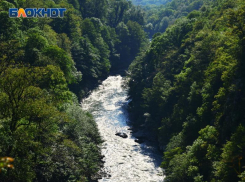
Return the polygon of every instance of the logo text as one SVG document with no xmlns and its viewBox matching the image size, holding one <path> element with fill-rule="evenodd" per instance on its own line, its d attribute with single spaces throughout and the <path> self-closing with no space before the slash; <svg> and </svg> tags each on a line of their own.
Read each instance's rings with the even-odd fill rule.
<svg viewBox="0 0 245 182">
<path fill-rule="evenodd" d="M 9 17 L 12 18 L 17 18 L 21 17 L 26 18 L 34 18 L 38 17 L 43 18 L 43 17 L 54 18 L 62 18 L 64 17 L 64 13 L 66 10 L 66 8 L 46 8 L 48 9 L 42 8 L 38 8 L 40 9 L 34 8 L 25 8 L 27 9 L 20 8 L 19 10 L 16 8 L 10 8 L 9 11 Z"/>
</svg>

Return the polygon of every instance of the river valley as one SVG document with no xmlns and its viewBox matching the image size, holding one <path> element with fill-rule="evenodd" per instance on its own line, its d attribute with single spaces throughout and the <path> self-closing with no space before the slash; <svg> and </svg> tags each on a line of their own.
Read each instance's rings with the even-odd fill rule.
<svg viewBox="0 0 245 182">
<path fill-rule="evenodd" d="M 83 109 L 92 113 L 97 124 L 103 140 L 105 141 L 102 146 L 102 155 L 104 155 L 104 170 L 108 175 L 107 177 L 103 177 L 99 182 L 104 182 L 108 181 L 113 182 L 162 182 L 164 178 L 161 168 L 159 166 L 161 162 L 161 156 L 155 147 L 150 147 L 144 143 L 140 144 L 135 142 L 135 137 L 131 133 L 129 129 L 127 107 L 129 101 L 127 99 L 127 89 L 124 78 L 120 76 L 109 76 L 101 85 L 91 92 L 89 96 L 82 101 L 81 105 Z M 127 134 L 129 138 L 122 138 L 114 134 L 117 132 L 122 132 Z"/>
</svg>

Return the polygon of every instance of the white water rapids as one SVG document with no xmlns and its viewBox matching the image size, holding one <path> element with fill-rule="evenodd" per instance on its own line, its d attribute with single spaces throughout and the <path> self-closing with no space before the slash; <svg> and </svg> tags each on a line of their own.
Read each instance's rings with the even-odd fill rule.
<svg viewBox="0 0 245 182">
<path fill-rule="evenodd" d="M 104 182 L 106 181 L 115 182 L 161 182 L 165 179 L 159 166 L 161 161 L 161 157 L 155 148 L 150 147 L 143 143 L 139 144 L 134 141 L 134 138 L 128 129 L 127 123 L 128 115 L 126 108 L 128 103 L 127 98 L 127 89 L 124 85 L 126 80 L 120 76 L 110 76 L 96 89 L 92 91 L 89 97 L 83 100 L 81 104 L 83 109 L 92 113 L 98 125 L 99 130 L 102 137 L 105 141 L 102 147 L 102 155 L 106 156 L 102 159 L 105 161 L 104 170 L 111 176 L 107 178 L 105 177 L 98 181 Z M 119 131 L 123 132 L 128 135 L 128 138 L 124 139 L 114 134 Z"/>
</svg>

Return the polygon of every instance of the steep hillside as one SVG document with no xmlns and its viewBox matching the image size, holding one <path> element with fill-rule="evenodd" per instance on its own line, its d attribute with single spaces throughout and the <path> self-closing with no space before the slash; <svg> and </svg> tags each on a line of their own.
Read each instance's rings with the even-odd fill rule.
<svg viewBox="0 0 245 182">
<path fill-rule="evenodd" d="M 144 25 L 143 16 L 138 9 L 126 0 L 53 0 L 0 0 L 0 139 L 0 182 L 7 182 L 16 181 L 20 182 L 33 181 L 91 181 L 101 167 L 101 157 L 100 146 L 102 141 L 95 122 L 91 114 L 82 111 L 79 101 L 89 90 L 93 84 L 108 76 L 111 71 L 117 71 L 122 68 L 126 69 L 140 50 L 148 43 L 142 27 Z M 66 8 L 64 18 L 9 18 L 9 8 L 28 8 Z"/>
<path fill-rule="evenodd" d="M 197 1 L 201 4 L 197 11 L 192 11 L 185 17 L 179 19 L 162 34 L 155 35 L 150 47 L 146 52 L 137 57 L 131 65 L 129 70 L 130 82 L 130 110 L 133 117 L 135 126 L 144 126 L 157 135 L 160 147 L 164 152 L 164 158 L 162 166 L 165 170 L 166 180 L 172 182 L 181 181 L 192 182 L 217 181 L 221 182 L 244 181 L 245 172 L 244 168 L 245 164 L 245 120 L 244 116 L 245 100 L 245 76 L 244 72 L 245 44 L 245 2 L 241 0 Z"/>
<path fill-rule="evenodd" d="M 149 36 L 151 37 L 156 33 L 158 32 L 163 33 L 167 28 L 169 26 L 175 23 L 175 21 L 179 18 L 187 16 L 188 14 L 194 10 L 200 10 L 201 7 L 208 6 L 215 6 L 216 1 L 212 0 L 184 0 L 186 1 L 180 0 L 172 0 L 167 3 L 167 4 L 159 6 L 155 6 L 151 5 L 143 7 L 145 11 L 146 16 L 146 22 L 145 31 L 148 32 Z"/>
</svg>

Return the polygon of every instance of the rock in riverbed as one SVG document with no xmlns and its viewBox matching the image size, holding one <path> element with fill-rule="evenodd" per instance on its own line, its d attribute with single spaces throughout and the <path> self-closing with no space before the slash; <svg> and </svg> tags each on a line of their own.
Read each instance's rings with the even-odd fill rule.
<svg viewBox="0 0 245 182">
<path fill-rule="evenodd" d="M 129 136 L 125 133 L 121 132 L 117 132 L 115 135 L 119 136 L 123 138 L 127 138 Z"/>
</svg>

